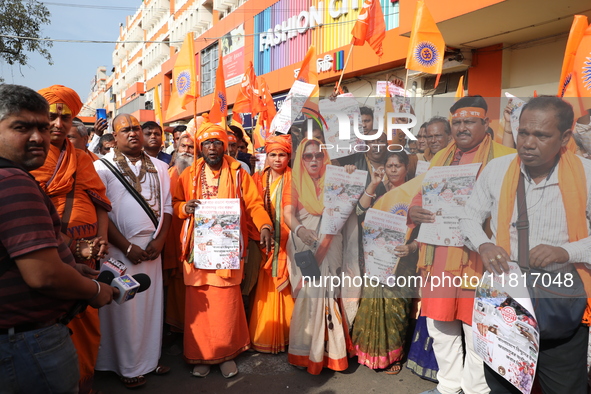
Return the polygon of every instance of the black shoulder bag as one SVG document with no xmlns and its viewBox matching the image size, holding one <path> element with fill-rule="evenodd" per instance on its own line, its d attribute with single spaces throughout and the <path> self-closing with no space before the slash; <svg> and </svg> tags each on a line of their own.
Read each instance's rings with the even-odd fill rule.
<svg viewBox="0 0 591 394">
<path fill-rule="evenodd" d="M 550 272 L 542 269 L 530 268 L 529 263 L 529 224 L 525 194 L 524 175 L 520 173 L 517 191 L 518 217 L 516 224 L 518 235 L 518 262 L 522 271 L 526 273 L 528 291 L 530 295 L 540 330 L 540 338 L 544 340 L 553 339 L 562 339 L 571 337 L 579 327 L 587 304 L 587 298 L 582 281 L 575 269 L 572 273 L 572 286 L 566 286 L 563 279 L 564 273 Z"/>
</svg>

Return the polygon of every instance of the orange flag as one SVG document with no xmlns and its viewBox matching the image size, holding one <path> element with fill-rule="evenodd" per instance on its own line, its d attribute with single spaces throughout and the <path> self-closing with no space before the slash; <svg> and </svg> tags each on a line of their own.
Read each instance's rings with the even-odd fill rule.
<svg viewBox="0 0 591 394">
<path fill-rule="evenodd" d="M 272 96 L 271 92 L 264 78 L 262 76 L 260 79 L 260 87 L 261 101 L 263 106 L 262 110 L 266 112 L 266 117 L 268 121 L 270 127 L 270 123 L 277 113 L 275 105 Z"/>
<path fill-rule="evenodd" d="M 258 99 L 258 93 L 255 98 L 255 91 L 258 91 L 257 86 L 256 77 L 252 62 L 251 60 L 247 69 L 242 78 L 241 85 L 233 107 L 233 113 L 249 113 L 254 114 L 254 109 L 256 108 L 255 99 Z"/>
<path fill-rule="evenodd" d="M 575 15 L 570 31 L 565 51 L 561 73 L 558 88 L 558 96 L 563 98 L 568 84 L 572 77 L 572 72 L 574 64 L 574 60 L 579 46 L 583 37 L 584 33 L 588 26 L 588 21 L 586 16 L 582 15 Z"/>
<path fill-rule="evenodd" d="M 353 44 L 357 46 L 363 46 L 366 41 L 368 42 L 377 55 L 381 57 L 383 53 L 382 43 L 385 37 L 385 33 L 386 29 L 383 12 L 381 7 L 380 0 L 365 0 L 356 22 L 352 31 L 353 39 Z"/>
<path fill-rule="evenodd" d="M 154 105 L 155 117 L 158 124 L 162 127 L 163 127 L 163 118 L 162 111 L 159 94 L 159 85 L 157 85 L 154 89 Z M 164 132 L 163 134 L 163 139 L 164 137 Z"/>
<path fill-rule="evenodd" d="M 586 28 L 574 58 L 573 66 L 573 70 L 579 77 L 572 79 L 577 85 L 579 95 L 586 98 L 591 97 L 591 25 Z"/>
<path fill-rule="evenodd" d="M 219 61 L 217 66 L 215 87 L 212 105 L 209 115 L 210 122 L 215 123 L 222 123 L 222 127 L 226 127 L 226 120 L 228 109 L 228 102 L 226 93 L 225 82 L 223 67 L 223 57 L 221 48 L 218 48 L 219 54 Z"/>
<path fill-rule="evenodd" d="M 179 52 L 173 68 L 173 75 L 172 92 L 166 113 L 167 119 L 179 114 L 186 110 L 186 105 L 198 97 L 197 90 L 197 86 L 195 58 L 195 54 L 193 44 L 193 33 L 188 33 Z"/>
<path fill-rule="evenodd" d="M 410 40 L 406 62 L 406 69 L 433 74 L 441 74 L 444 56 L 445 47 L 445 43 L 441 34 L 430 13 L 426 7 L 423 0 L 418 0 L 416 8 L 415 17 L 411 32 Z"/>
<path fill-rule="evenodd" d="M 299 71 L 297 78 L 297 80 L 307 83 L 312 84 L 318 85 L 318 79 L 316 61 L 316 53 L 315 46 L 311 45 L 305 56 Z"/>
<path fill-rule="evenodd" d="M 271 93 L 264 78 L 260 77 L 259 89 L 260 89 L 262 107 L 257 120 L 257 123 L 253 132 L 253 136 L 254 150 L 264 147 L 265 141 L 267 139 L 272 121 L 277 112 L 275 106 Z"/>
<path fill-rule="evenodd" d="M 464 77 L 463 74 L 460 78 L 457 89 L 455 94 L 455 98 L 458 99 L 463 98 L 464 96 Z"/>
</svg>

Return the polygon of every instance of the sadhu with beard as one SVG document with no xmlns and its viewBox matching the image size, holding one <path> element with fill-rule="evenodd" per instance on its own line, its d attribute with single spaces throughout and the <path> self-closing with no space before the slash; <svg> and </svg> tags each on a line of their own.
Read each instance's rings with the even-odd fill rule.
<svg viewBox="0 0 591 394">
<path fill-rule="evenodd" d="M 202 199 L 233 198 L 241 197 L 241 234 L 247 234 L 246 218 L 250 217 L 261 234 L 261 242 L 268 252 L 271 247 L 272 223 L 264 207 L 256 186 L 251 177 L 240 165 L 237 161 L 224 153 L 227 149 L 228 139 L 226 131 L 216 124 L 204 123 L 197 134 L 196 141 L 202 152 L 202 157 L 194 161 L 191 167 L 180 175 L 173 197 L 174 213 L 184 220 L 188 220 L 187 233 L 183 235 L 183 252 L 182 256 L 186 288 L 186 308 L 184 334 L 184 357 L 187 362 L 195 365 L 192 372 L 193 376 L 204 377 L 209 373 L 211 365 L 219 364 L 224 377 L 229 378 L 239 373 L 233 358 L 250 347 L 250 338 L 240 290 L 244 267 L 243 260 L 245 250 L 241 250 L 241 267 L 237 270 L 209 270 L 195 268 L 193 264 L 193 239 L 192 235 L 195 209 Z"/>
<path fill-rule="evenodd" d="M 170 325 L 172 330 L 182 332 L 184 328 L 185 300 L 185 286 L 183 276 L 183 272 L 181 254 L 181 233 L 183 222 L 178 216 L 174 215 L 171 224 L 163 252 L 163 268 L 165 271 L 164 283 L 168 285 L 167 292 L 165 323 Z M 183 171 L 192 165 L 194 159 L 195 149 L 193 137 L 190 133 L 184 132 L 181 136 L 177 143 L 177 148 L 173 165 L 168 171 L 171 181 L 171 190 L 175 191 L 179 178 Z"/>
</svg>

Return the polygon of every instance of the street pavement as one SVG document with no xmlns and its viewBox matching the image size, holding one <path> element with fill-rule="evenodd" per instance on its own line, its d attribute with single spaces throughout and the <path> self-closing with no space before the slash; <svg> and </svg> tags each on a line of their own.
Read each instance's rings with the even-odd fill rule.
<svg viewBox="0 0 591 394">
<path fill-rule="evenodd" d="M 244 352 L 236 360 L 240 373 L 233 378 L 225 379 L 217 366 L 213 366 L 209 375 L 205 378 L 193 377 L 190 373 L 192 368 L 183 361 L 179 341 L 171 345 L 164 345 L 162 355 L 161 364 L 171 367 L 171 371 L 166 375 L 158 376 L 149 373 L 145 386 L 132 390 L 141 393 L 242 393 L 246 394 L 301 393 L 330 394 L 337 393 L 348 393 L 365 394 L 374 393 L 417 394 L 437 387 L 434 383 L 421 379 L 404 367 L 399 375 L 388 375 L 383 372 L 378 372 L 357 364 L 356 358 L 350 359 L 347 371 L 340 372 L 324 369 L 320 375 L 315 376 L 291 366 L 287 361 L 287 354 L 271 355 L 252 352 Z M 133 391 L 124 387 L 116 374 L 109 372 L 96 372 L 94 388 L 105 394 L 129 393 Z"/>
</svg>

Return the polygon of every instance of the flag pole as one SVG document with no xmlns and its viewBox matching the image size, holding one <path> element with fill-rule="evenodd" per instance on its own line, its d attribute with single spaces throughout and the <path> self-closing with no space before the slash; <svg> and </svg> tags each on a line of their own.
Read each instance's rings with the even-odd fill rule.
<svg viewBox="0 0 591 394">
<path fill-rule="evenodd" d="M 352 53 L 353 48 L 355 39 L 353 38 L 351 41 L 350 48 L 346 61 L 342 70 L 341 73 L 340 77 L 336 85 L 335 84 L 334 92 L 337 93 L 339 89 L 347 66 Z"/>
<path fill-rule="evenodd" d="M 409 71 L 410 70 L 406 69 L 406 74 L 404 86 L 404 96 L 406 99 L 407 91 L 407 87 L 408 81 Z"/>
</svg>

